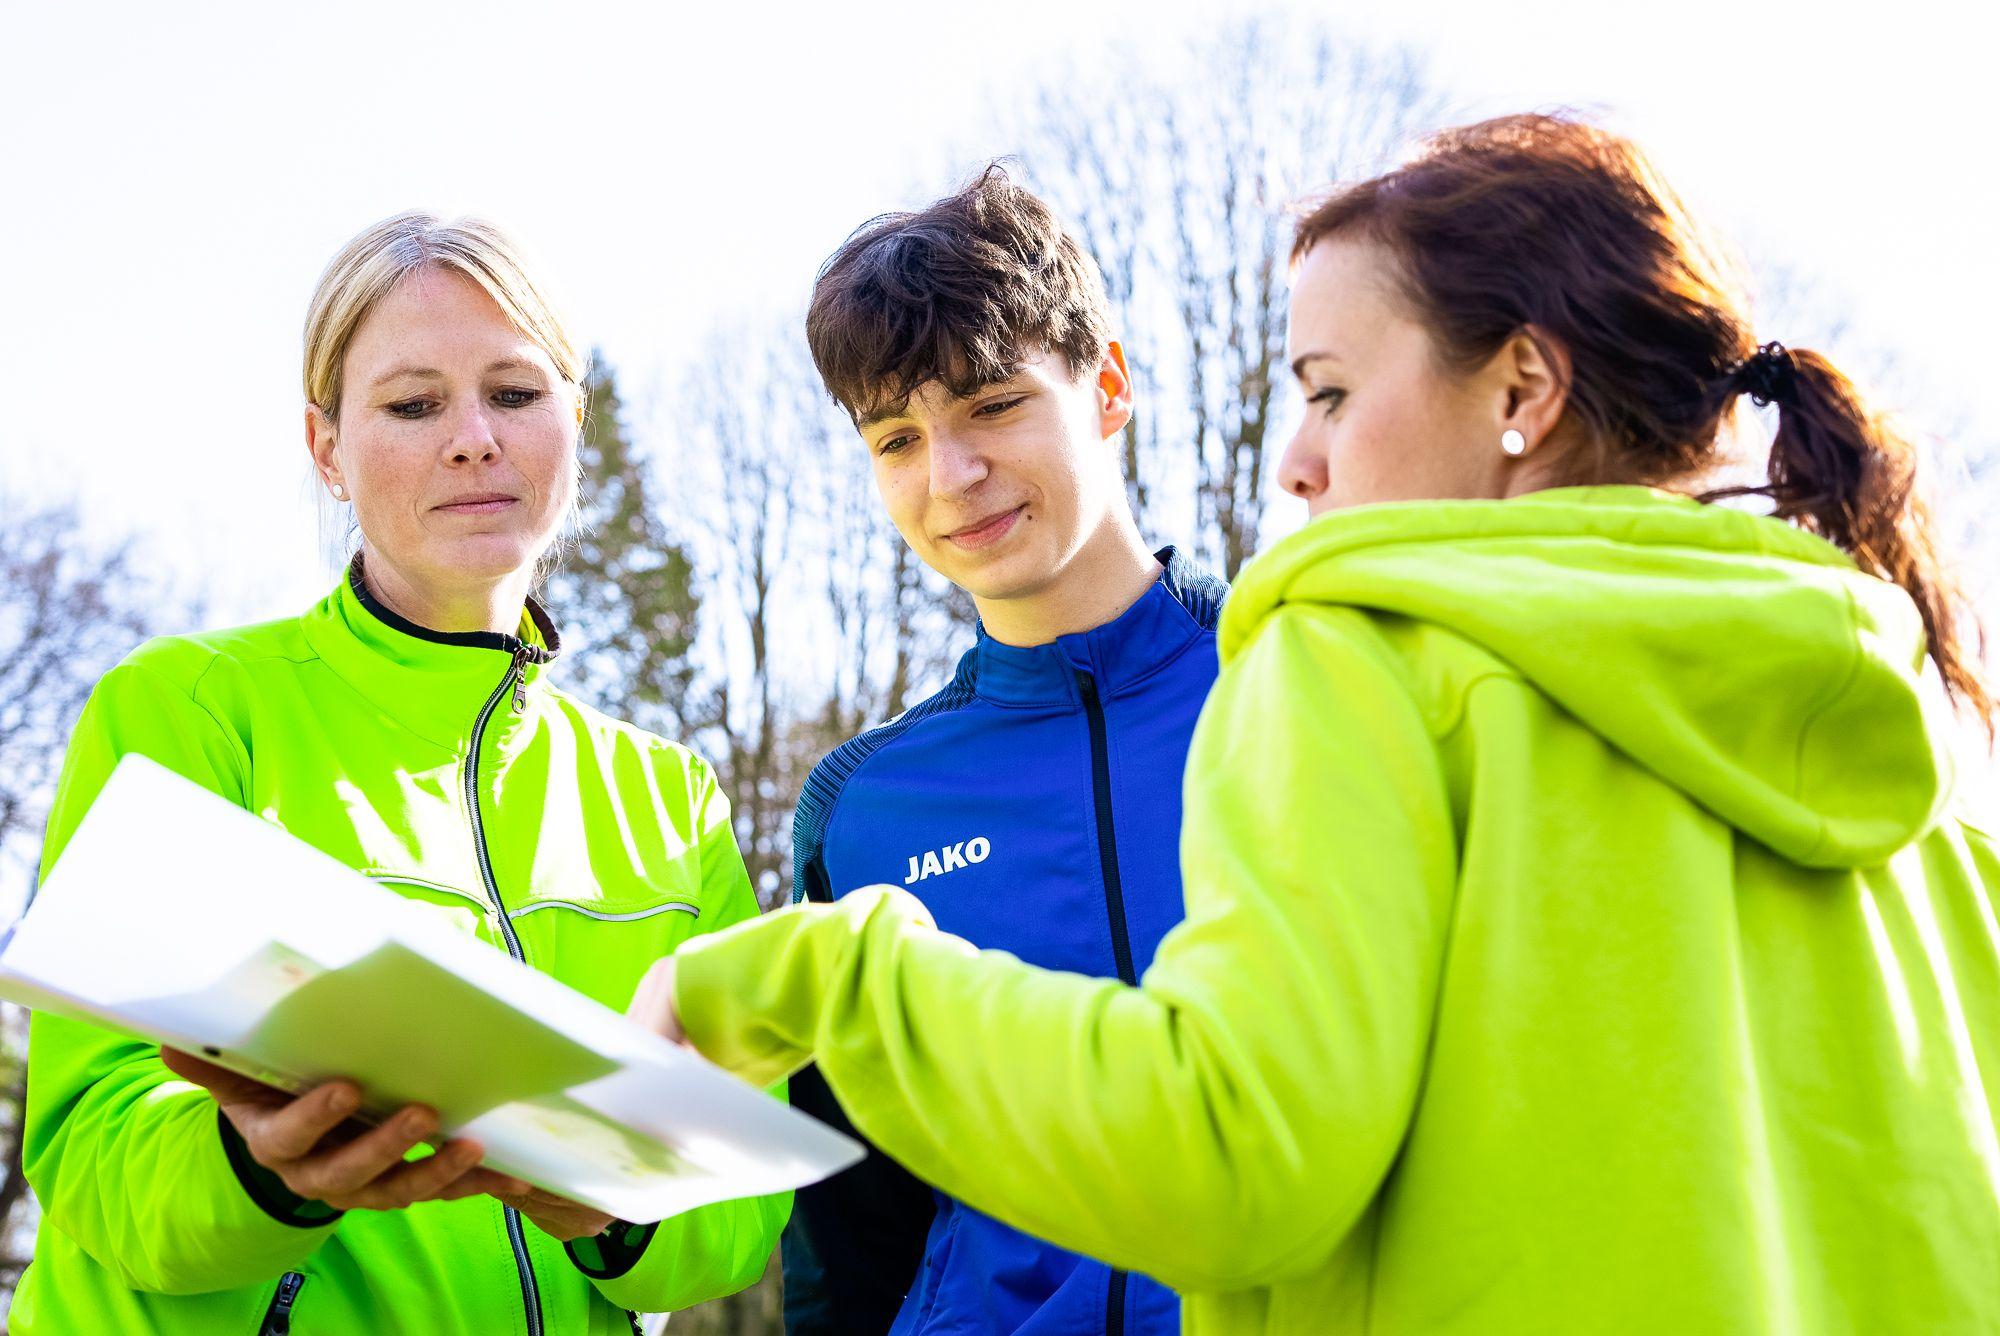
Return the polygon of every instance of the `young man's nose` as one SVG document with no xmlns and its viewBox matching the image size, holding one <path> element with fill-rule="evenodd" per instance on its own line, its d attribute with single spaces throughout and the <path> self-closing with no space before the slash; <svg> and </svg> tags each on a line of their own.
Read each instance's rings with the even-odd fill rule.
<svg viewBox="0 0 2000 1336">
<path fill-rule="evenodd" d="M 942 499 L 954 499 L 964 496 L 988 476 L 988 468 L 982 453 L 968 443 L 948 434 L 941 434 L 934 439 L 930 453 L 930 475 L 932 496 Z"/>
</svg>

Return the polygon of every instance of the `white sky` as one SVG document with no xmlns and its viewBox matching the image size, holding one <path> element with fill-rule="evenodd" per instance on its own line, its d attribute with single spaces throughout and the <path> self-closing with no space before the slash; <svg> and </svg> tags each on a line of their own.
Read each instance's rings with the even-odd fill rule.
<svg viewBox="0 0 2000 1336">
<path fill-rule="evenodd" d="M 299 326 L 312 282 L 335 247 L 369 221 L 409 206 L 485 213 L 524 236 L 556 276 L 582 335 L 619 365 L 646 435 L 646 394 L 715 322 L 798 303 L 822 257 L 863 217 L 944 190 L 964 165 L 944 145 L 1005 152 L 983 132 L 991 94 L 1068 56 L 1197 33 L 1227 6 L 1179 0 L 844 6 L 616 4 L 91 4 L 0 2 L 0 496 L 79 498 L 102 532 L 136 525 L 183 588 L 206 587 L 216 622 L 277 615 L 310 601 L 327 581 L 307 492 L 297 380 Z M 1932 413 L 1960 414 L 1984 440 L 2000 440 L 2000 414 L 1981 400 L 2000 276 L 1991 48 L 1938 5 L 1841 6 L 1737 3 L 1495 5 L 1489 0 L 1324 6 L 1363 37 L 1407 41 L 1428 50 L 1439 85 L 1470 115 L 1561 104 L 1595 108 L 1648 144 L 1693 203 L 1759 253 L 1786 255 L 1851 300 L 1867 337 L 1918 370 Z"/>
</svg>

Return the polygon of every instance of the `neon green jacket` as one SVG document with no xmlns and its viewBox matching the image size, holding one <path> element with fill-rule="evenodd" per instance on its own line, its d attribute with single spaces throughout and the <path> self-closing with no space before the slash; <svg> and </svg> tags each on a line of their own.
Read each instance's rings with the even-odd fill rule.
<svg viewBox="0 0 2000 1336">
<path fill-rule="evenodd" d="M 1221 625 L 1223 669 L 1189 756 L 1182 852 L 1188 913 L 1137 987 L 1034 970 L 925 929 L 917 902 L 885 887 L 706 938 L 682 958 L 677 999 L 694 1042 L 753 1079 L 775 1079 L 811 1055 L 867 1138 L 945 1191 L 1032 1233 L 1174 1285 L 1190 1332 L 1963 1332 L 2000 1324 L 2000 952 L 1995 841 L 1955 816 L 1942 710 L 1919 683 L 1922 628 L 1909 600 L 1817 539 L 1767 519 L 1630 488 L 1553 491 L 1506 502 L 1379 506 L 1321 518 L 1245 570 Z"/>
<path fill-rule="evenodd" d="M 686 749 L 583 707 L 543 676 L 555 632 L 532 604 L 519 638 L 487 634 L 441 636 L 397 619 L 347 582 L 304 616 L 240 630 L 149 641 L 99 683 L 72 739 L 49 828 L 43 866 L 50 867 L 119 756 L 138 751 L 256 812 L 381 883 L 612 1007 L 622 1010 L 648 965 L 692 936 L 755 915 L 756 906 L 713 772 Z M 568 1248 L 489 1197 L 340 1215 L 294 1196 L 249 1158 L 207 1093 L 169 1074 L 152 1045 L 79 1023 L 37 1014 L 31 1036 L 23 1164 L 44 1209 L 34 1253 L 10 1313 L 15 1336 L 126 1332 L 254 1336 L 288 1312 L 292 1336 L 397 1332 L 629 1336 L 628 1310 L 672 1310 L 739 1289 L 760 1276 L 790 1206 L 786 1195 L 689 1211 L 649 1232 L 619 1229 Z"/>
</svg>

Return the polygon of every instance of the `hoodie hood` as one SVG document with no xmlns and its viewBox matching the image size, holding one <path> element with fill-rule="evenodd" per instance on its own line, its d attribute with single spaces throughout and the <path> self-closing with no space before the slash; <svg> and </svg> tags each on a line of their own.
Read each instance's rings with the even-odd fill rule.
<svg viewBox="0 0 2000 1336">
<path fill-rule="evenodd" d="M 1219 647 L 1225 666 L 1246 645 L 1263 619 L 1285 604 L 1310 603 L 1404 616 L 1446 628 L 1498 657 L 1606 742 L 1728 823 L 1792 861 L 1811 867 L 1871 867 L 1910 842 L 1932 822 L 1950 788 L 1950 707 L 1923 679 L 1924 633 L 1916 607 L 1898 587 L 1860 572 L 1841 550 L 1784 522 L 1638 487 L 1557 488 L 1509 500 L 1386 504 L 1329 514 L 1280 542 L 1245 568 L 1223 615 Z"/>
</svg>

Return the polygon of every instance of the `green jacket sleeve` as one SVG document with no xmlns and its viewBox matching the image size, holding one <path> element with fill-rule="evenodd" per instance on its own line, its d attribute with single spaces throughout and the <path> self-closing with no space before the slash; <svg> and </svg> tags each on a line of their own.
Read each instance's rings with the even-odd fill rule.
<svg viewBox="0 0 2000 1336">
<path fill-rule="evenodd" d="M 39 1013 L 31 1021 L 23 1165 L 48 1219 L 100 1263 L 137 1289 L 173 1293 L 212 1291 L 260 1281 L 303 1262 L 324 1240 L 336 1215 L 252 1174 L 240 1175 L 217 1106 L 208 1092 L 177 1079 L 159 1060 L 157 1047 L 135 1037 Z M 155 668 L 144 649 L 101 680 L 73 734 L 47 832 L 42 871 L 50 870 L 120 756 L 140 752 L 235 802 L 245 803 L 249 760 L 241 741 L 194 699 L 198 670 L 176 675 L 171 655 L 154 653 Z"/>
<path fill-rule="evenodd" d="M 1243 1288 L 1322 1263 L 1368 1206 L 1395 1154 L 1415 1101 L 1455 886 L 1455 838 L 1441 765 L 1430 731 L 1389 650 L 1363 619 L 1344 611 L 1289 607 L 1274 615 L 1219 680 L 1190 752 L 1182 851 L 1188 918 L 1164 940 L 1139 986 L 1039 970 L 931 930 L 917 901 L 886 886 L 790 911 L 689 946 L 677 974 L 676 997 L 688 1035 L 708 1055 L 754 1080 L 771 1080 L 813 1057 L 865 1135 L 941 1189 L 1028 1232 L 1191 1292 Z"/>
<path fill-rule="evenodd" d="M 790 1192 L 711 1204 L 647 1227 L 618 1223 L 597 1237 L 567 1244 L 568 1255 L 606 1298 L 619 1307 L 642 1312 L 671 1312 L 745 1289 L 762 1276 L 791 1210 Z M 697 764 L 689 780 L 698 789 L 692 801 L 699 827 L 704 931 L 710 933 L 757 916 L 758 904 L 731 827 L 729 804 L 707 765 Z M 777 1079 L 772 1094 L 785 1098 L 784 1082 Z"/>
</svg>

